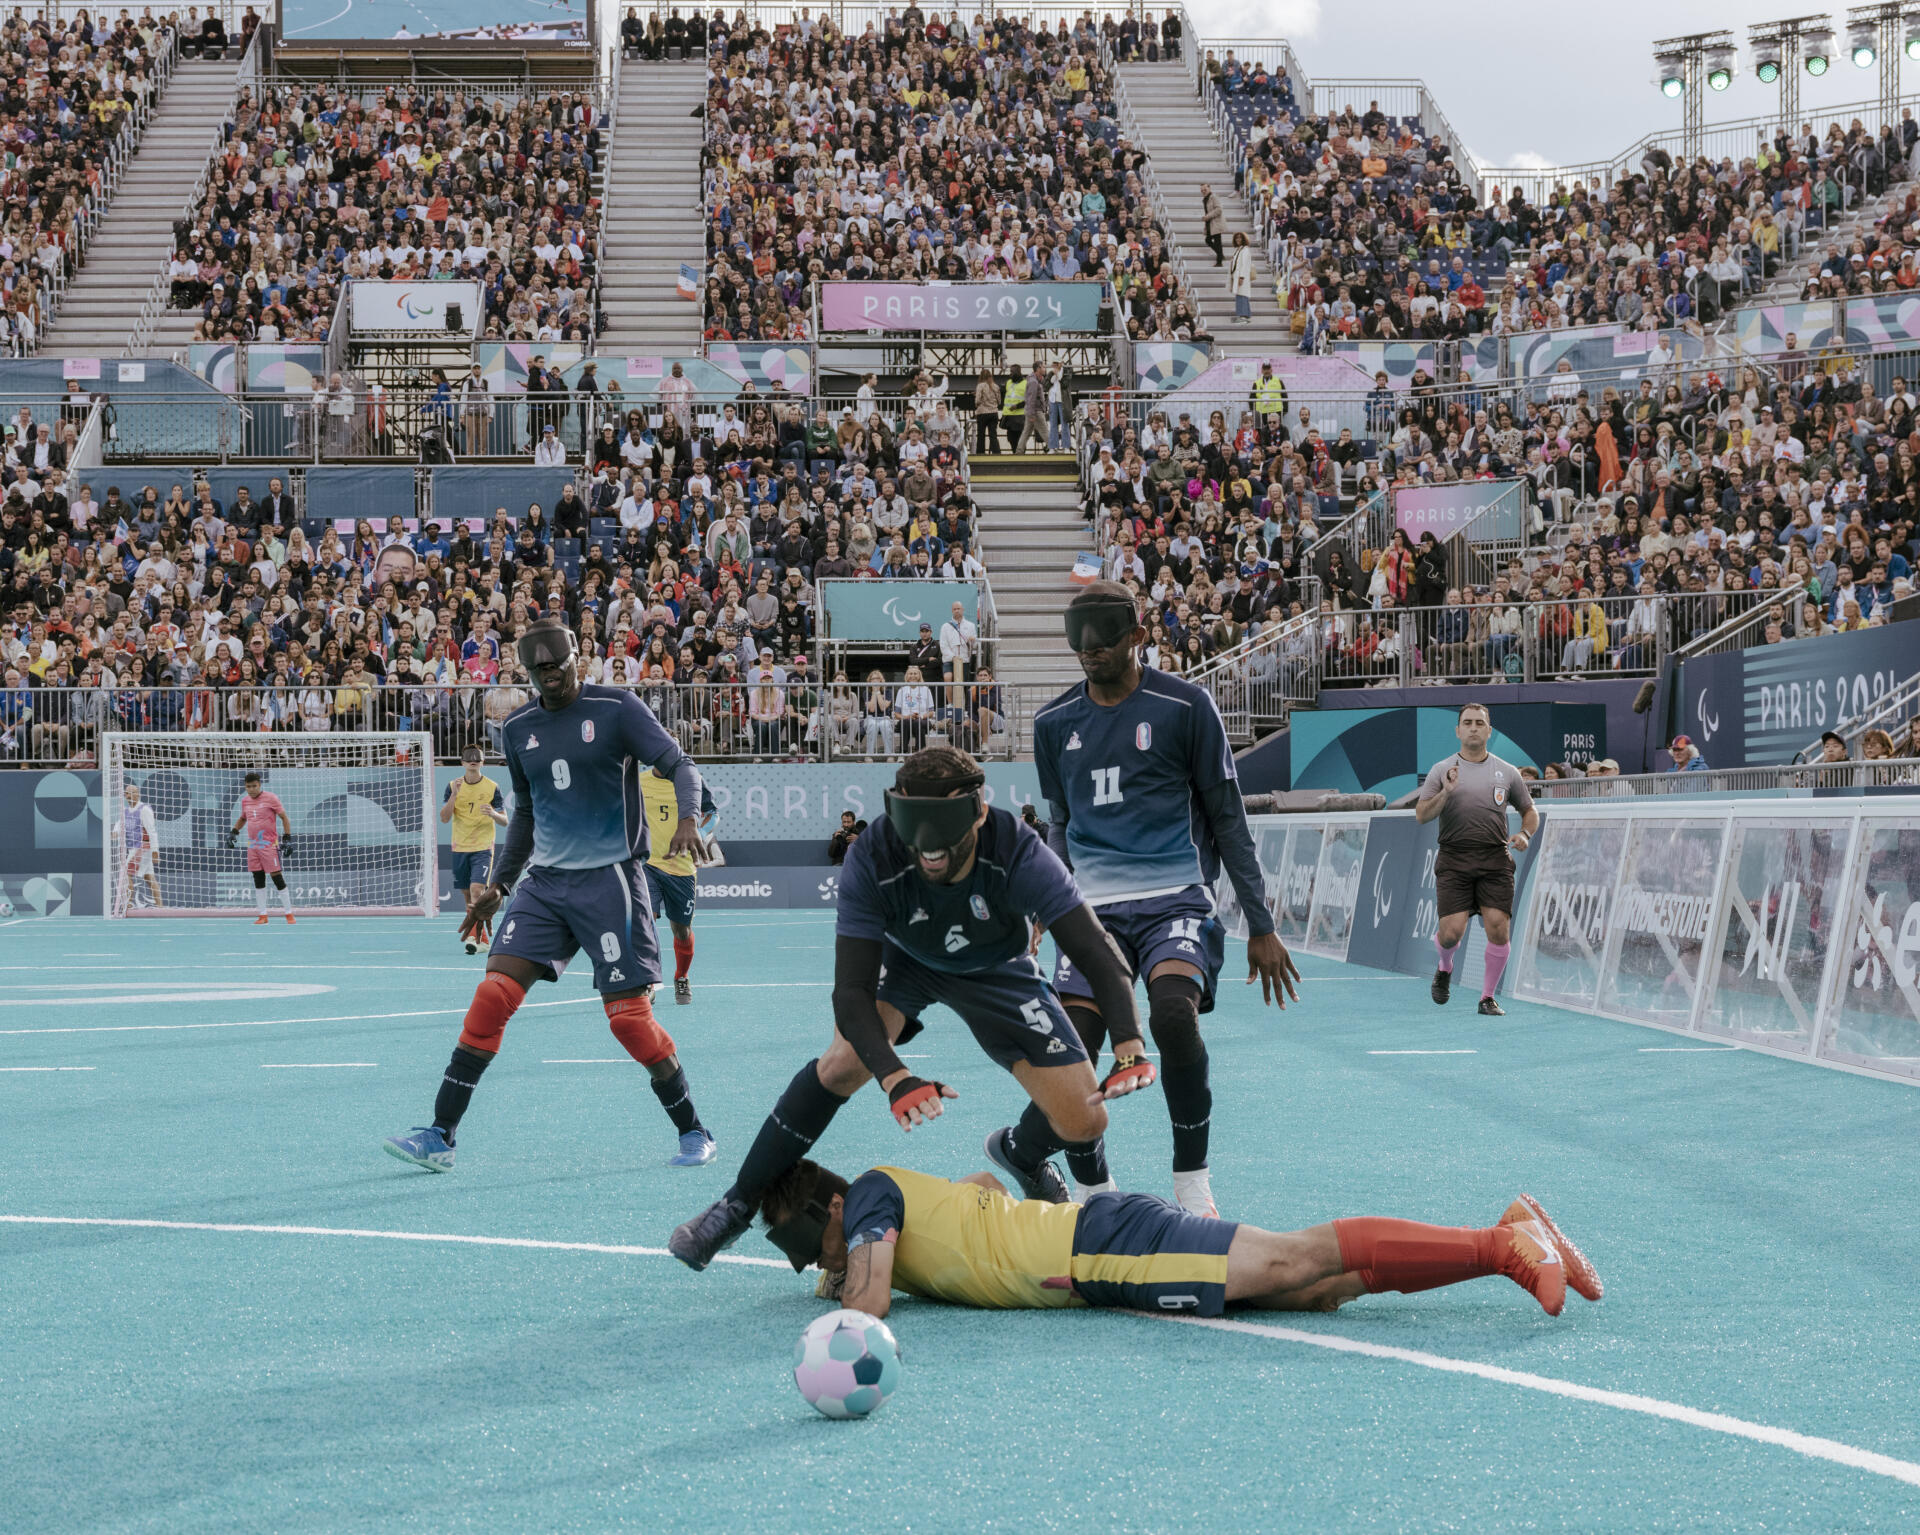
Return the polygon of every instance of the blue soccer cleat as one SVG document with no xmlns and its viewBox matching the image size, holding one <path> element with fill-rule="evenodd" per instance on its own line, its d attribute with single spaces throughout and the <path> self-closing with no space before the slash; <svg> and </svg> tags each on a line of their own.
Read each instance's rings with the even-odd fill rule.
<svg viewBox="0 0 1920 1535">
<path fill-rule="evenodd" d="M 1020 1189 L 1023 1198 L 1057 1204 L 1070 1203 L 1070 1191 L 1064 1178 L 1050 1160 L 1042 1160 L 1036 1169 L 1026 1169 L 1015 1161 L 1007 1143 L 1011 1135 L 1011 1128 L 1003 1128 L 988 1134 L 985 1145 L 985 1151 L 990 1160 L 1013 1180 Z"/>
<path fill-rule="evenodd" d="M 713 1161 L 717 1153 L 717 1146 L 713 1137 L 705 1129 L 695 1129 L 679 1136 L 679 1152 L 668 1161 L 670 1166 L 684 1167 L 701 1166 Z"/>
<path fill-rule="evenodd" d="M 408 1135 L 387 1138 L 383 1144 L 387 1154 L 431 1172 L 445 1173 L 453 1170 L 455 1154 L 454 1147 L 438 1127 L 417 1127 Z"/>
</svg>

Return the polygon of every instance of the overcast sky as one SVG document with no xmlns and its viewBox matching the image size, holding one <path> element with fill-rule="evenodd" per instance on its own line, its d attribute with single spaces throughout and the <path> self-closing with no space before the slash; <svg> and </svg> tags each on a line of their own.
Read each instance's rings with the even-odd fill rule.
<svg viewBox="0 0 1920 1535">
<path fill-rule="evenodd" d="M 1739 42 L 1739 72 L 1728 91 L 1708 94 L 1707 123 L 1759 116 L 1776 110 L 1779 90 L 1753 78 L 1745 27 L 1779 16 L 1811 14 L 1813 7 L 1695 0 L 1610 0 L 1602 7 L 1574 6 L 1561 11 L 1533 0 L 1480 0 L 1466 7 L 1394 0 L 1368 6 L 1298 0 L 1188 0 L 1189 10 L 1204 37 L 1286 37 L 1310 78 L 1423 78 L 1467 146 L 1481 161 L 1496 164 L 1577 163 L 1621 152 L 1645 133 L 1682 125 L 1682 103 L 1662 97 L 1653 82 L 1653 39 L 1730 27 Z M 1860 69 L 1842 56 L 1821 80 L 1802 75 L 1803 117 L 1814 109 L 1870 100 L 1878 93 L 1878 68 Z M 1920 61 L 1905 64 L 1905 91 L 1920 92 Z M 1840 27 L 1837 48 L 1844 52 L 1844 6 L 1829 13 Z"/>
</svg>

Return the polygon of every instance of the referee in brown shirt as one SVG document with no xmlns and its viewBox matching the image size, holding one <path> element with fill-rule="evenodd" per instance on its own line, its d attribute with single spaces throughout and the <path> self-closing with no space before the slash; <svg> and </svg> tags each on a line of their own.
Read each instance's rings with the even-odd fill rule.
<svg viewBox="0 0 1920 1535">
<path fill-rule="evenodd" d="M 1439 845 L 1435 867 L 1438 922 L 1435 939 L 1439 962 L 1430 989 L 1435 1003 L 1448 1002 L 1455 958 L 1473 912 L 1479 911 L 1487 941 L 1484 982 L 1478 1012 L 1495 1017 L 1504 1013 L 1493 996 L 1508 957 L 1514 888 L 1513 851 L 1526 849 L 1540 819 L 1520 770 L 1486 750 L 1492 729 L 1487 706 L 1471 702 L 1460 709 L 1455 729 L 1461 750 L 1433 767 L 1427 776 L 1414 812 L 1420 824 L 1439 818 Z M 1508 834 L 1508 807 L 1521 812 L 1523 830 Z"/>
</svg>

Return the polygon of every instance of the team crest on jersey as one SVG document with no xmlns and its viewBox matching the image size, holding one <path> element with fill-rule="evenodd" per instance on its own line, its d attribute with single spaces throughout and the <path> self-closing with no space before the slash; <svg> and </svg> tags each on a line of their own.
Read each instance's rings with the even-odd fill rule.
<svg viewBox="0 0 1920 1535">
<path fill-rule="evenodd" d="M 1136 727 L 1135 738 L 1137 748 L 1142 751 L 1148 750 L 1151 744 L 1152 734 L 1150 723 L 1143 722 Z"/>
<path fill-rule="evenodd" d="M 984 922 L 990 919 L 990 912 L 984 896 L 976 893 L 970 897 L 969 905 L 974 916 L 979 920 Z"/>
<path fill-rule="evenodd" d="M 538 748 L 539 743 L 536 735 L 530 734 L 526 740 L 524 750 L 533 750 Z"/>
<path fill-rule="evenodd" d="M 594 739 L 594 722 L 589 719 L 583 721 L 581 727 L 581 737 L 584 743 L 591 743 Z"/>
<path fill-rule="evenodd" d="M 1082 744 L 1077 730 L 1070 733 L 1070 737 L 1063 749 L 1068 751 L 1082 749 Z"/>
<path fill-rule="evenodd" d="M 1503 806 L 1507 799 L 1507 789 L 1504 783 L 1495 783 L 1492 792 L 1493 803 L 1497 806 Z"/>
</svg>

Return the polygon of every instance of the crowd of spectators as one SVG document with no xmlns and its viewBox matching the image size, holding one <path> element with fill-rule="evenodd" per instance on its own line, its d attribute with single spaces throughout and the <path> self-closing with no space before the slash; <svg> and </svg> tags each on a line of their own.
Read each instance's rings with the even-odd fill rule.
<svg viewBox="0 0 1920 1535">
<path fill-rule="evenodd" d="M 22 356 L 34 351 L 50 318 L 55 290 L 79 269 L 89 223 L 106 196 L 105 175 L 115 149 L 158 98 L 160 61 L 174 46 L 182 24 L 176 12 L 160 20 L 147 8 L 137 19 L 124 9 L 113 19 L 82 9 L 68 18 L 26 17 L 17 7 L 0 20 L 0 65 L 7 86 L 0 104 L 0 140 L 5 148 L 0 190 L 6 211 L 0 242 L 0 343 L 9 355 Z"/>
<path fill-rule="evenodd" d="M 980 578 L 971 502 L 957 427 L 931 381 L 918 379 L 909 398 L 879 400 L 866 423 L 757 403 L 709 422 L 668 409 L 658 428 L 638 411 L 598 434 L 588 467 L 551 504 L 499 508 L 481 528 L 412 526 L 396 519 L 343 534 L 332 523 L 304 520 L 276 477 L 236 491 L 224 504 L 206 482 L 147 486 L 133 466 L 69 478 L 44 450 L 18 448 L 18 418 L 8 424 L 5 500 L 0 501 L 0 759 L 78 760 L 101 728 L 305 730 L 431 728 L 449 752 L 480 738 L 531 696 L 514 654 L 514 636 L 537 614 L 561 614 L 581 639 L 583 676 L 638 689 L 689 751 L 718 755 L 887 754 L 923 743 L 936 731 L 983 748 L 1005 727 L 1006 713 L 975 621 L 962 611 L 934 614 L 914 642 L 886 654 L 854 654 L 855 673 L 820 676 L 817 667 L 817 581 Z M 24 423 L 27 443 L 45 443 L 39 423 Z"/>
<path fill-rule="evenodd" d="M 1183 670 L 1227 652 L 1272 674 L 1268 627 L 1316 613 L 1317 642 L 1301 623 L 1285 654 L 1311 660 L 1331 679 L 1518 675 L 1529 652 L 1534 675 L 1651 670 L 1660 655 L 1797 586 L 1803 595 L 1753 638 L 1763 644 L 1887 623 L 1892 602 L 1914 592 L 1920 514 L 1920 396 L 1900 377 L 1883 392 L 1853 359 L 1808 355 L 1791 336 L 1786 353 L 1723 381 L 1714 371 L 1676 366 L 1629 383 L 1588 388 L 1576 377 L 1538 401 L 1498 391 L 1437 388 L 1421 375 L 1412 391 L 1380 390 L 1379 436 L 1357 441 L 1344 429 L 1329 443 L 1304 405 L 1289 413 L 1284 386 L 1265 368 L 1235 420 L 1216 408 L 1203 426 L 1175 407 L 1151 412 L 1137 429 L 1129 417 L 1090 412 L 1090 501 L 1109 578 L 1132 582 L 1152 607 L 1156 663 Z M 1463 567 L 1459 551 L 1393 531 L 1388 498 L 1403 488 L 1512 477 L 1528 482 L 1514 558 L 1499 570 Z"/>
<path fill-rule="evenodd" d="M 1644 329 L 1700 328 L 1772 277 L 1859 201 L 1906 179 L 1919 128 L 1909 110 L 1876 132 L 1860 121 L 1761 137 L 1752 155 L 1679 164 L 1658 144 L 1609 185 L 1562 184 L 1537 205 L 1515 186 L 1477 199 L 1446 141 L 1418 120 L 1389 117 L 1376 102 L 1316 116 L 1302 111 L 1287 73 L 1243 64 L 1230 54 L 1204 61 L 1214 87 L 1233 105 L 1245 149 L 1237 177 L 1264 235 L 1293 328 L 1309 347 L 1331 339 L 1448 340 L 1613 323 Z M 1901 252 L 1871 238 L 1839 251 L 1807 282 L 1808 298 L 1895 287 Z M 1902 247 L 1920 203 L 1889 215 Z"/>
<path fill-rule="evenodd" d="M 177 225 L 169 276 L 172 307 L 197 311 L 196 341 L 325 340 L 344 281 L 356 277 L 409 281 L 476 279 L 483 285 L 483 337 L 497 340 L 588 343 L 602 328 L 597 308 L 602 127 L 595 104 L 583 94 L 496 98 L 396 85 L 372 95 L 349 89 L 281 85 L 242 95 L 196 211 Z"/>
<path fill-rule="evenodd" d="M 1031 28 L 1013 14 L 962 21 L 911 6 L 855 37 L 805 15 L 773 32 L 716 16 L 707 26 L 710 86 L 704 183 L 708 222 L 707 339 L 805 339 L 815 285 L 825 280 L 1112 281 L 1125 331 L 1138 338 L 1194 338 L 1202 333 L 1151 210 L 1139 170 L 1145 154 L 1119 136 L 1101 51 L 1101 26 L 1089 11 L 1075 27 Z M 1146 46 L 1136 26 L 1125 47 Z"/>
</svg>

